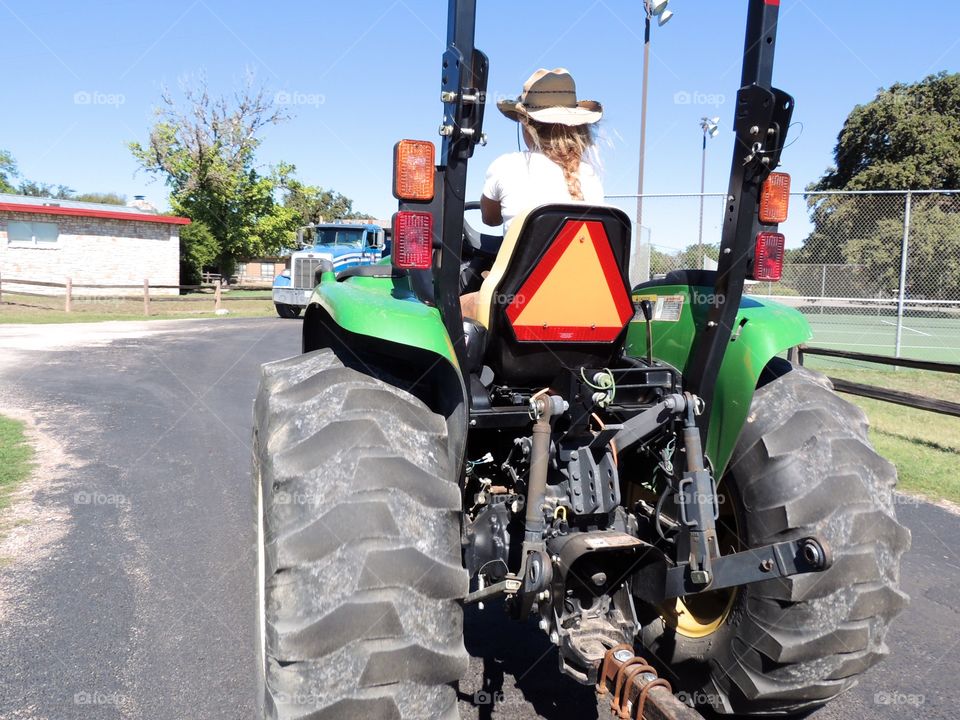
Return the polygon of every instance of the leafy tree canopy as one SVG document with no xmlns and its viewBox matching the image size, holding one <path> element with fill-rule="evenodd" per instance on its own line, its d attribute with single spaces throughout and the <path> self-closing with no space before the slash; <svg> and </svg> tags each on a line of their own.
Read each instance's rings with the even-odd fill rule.
<svg viewBox="0 0 960 720">
<path fill-rule="evenodd" d="M 262 88 L 254 88 L 249 77 L 245 87 L 232 98 L 211 96 L 204 81 L 184 89 L 182 104 L 166 90 L 147 144 L 132 142 L 128 146 L 143 169 L 164 179 L 171 192 L 170 201 L 174 211 L 204 223 L 219 245 L 217 263 L 224 274 L 230 274 L 238 259 L 274 251 L 288 243 L 295 229 L 295 220 L 275 199 L 275 195 L 293 168 L 287 164 L 264 171 L 256 166 L 255 153 L 261 142 L 260 134 L 263 129 L 286 120 L 287 115 L 275 106 Z"/>
<path fill-rule="evenodd" d="M 855 106 L 845 122 L 834 150 L 835 163 L 810 190 L 866 189 L 960 189 L 960 74 L 942 72 L 912 84 L 894 84 L 889 89 L 881 90 L 870 103 Z"/>
<path fill-rule="evenodd" d="M 185 284 L 200 284 L 203 267 L 214 265 L 220 253 L 220 246 L 210 229 L 202 220 L 194 220 L 188 225 L 182 227 L 180 233 L 181 246 L 180 261 L 181 281 Z"/>
<path fill-rule="evenodd" d="M 255 159 L 263 131 L 288 119 L 287 113 L 275 105 L 272 96 L 248 79 L 242 90 L 230 98 L 211 95 L 204 81 L 185 87 L 180 101 L 165 91 L 147 143 L 132 142 L 128 145 L 142 169 L 163 179 L 169 188 L 172 210 L 202 224 L 208 232 L 186 233 L 181 249 L 181 260 L 195 274 L 204 266 L 217 266 L 222 274 L 230 275 L 238 260 L 277 253 L 295 244 L 296 228 L 318 220 L 353 216 L 352 201 L 336 192 L 304 184 L 294 177 L 295 167 L 285 162 L 265 169 Z M 216 246 L 216 256 L 210 260 L 209 250 Z"/>
<path fill-rule="evenodd" d="M 26 196 L 48 198 L 60 200 L 75 199 L 75 191 L 71 188 L 65 185 L 57 185 L 46 183 L 26 180 L 20 182 L 15 191 L 18 194 Z"/>
<path fill-rule="evenodd" d="M 11 154 L 5 150 L 0 150 L 0 192 L 11 193 L 15 191 L 12 181 L 18 176 L 18 170 L 16 162 Z"/>
<path fill-rule="evenodd" d="M 705 257 L 716 262 L 719 256 L 719 243 L 704 243 L 701 247 L 696 244 L 688 245 L 685 249 L 666 252 L 651 246 L 650 265 L 650 271 L 652 275 L 664 274 L 676 270 L 701 268 Z"/>
<path fill-rule="evenodd" d="M 127 201 L 126 196 L 121 194 L 110 192 L 90 192 L 77 194 L 73 199 L 78 201 L 126 206 Z"/>
<path fill-rule="evenodd" d="M 912 84 L 897 84 L 879 92 L 871 102 L 854 108 L 845 122 L 834 151 L 835 163 L 809 190 L 863 190 L 960 189 L 960 73 L 949 74 L 942 72 Z M 904 235 L 905 199 L 902 195 L 812 195 L 807 200 L 814 227 L 797 258 L 798 262 L 853 265 L 858 267 L 857 286 L 849 288 L 851 294 L 891 296 L 898 292 L 901 244 Z M 911 218 L 909 229 L 908 292 L 920 298 L 955 299 L 960 282 L 960 261 L 954 262 L 960 242 L 960 197 L 952 195 L 916 195 L 912 197 Z"/>
<path fill-rule="evenodd" d="M 353 201 L 335 191 L 304 184 L 292 178 L 287 181 L 285 189 L 284 206 L 291 209 L 303 220 L 304 224 L 310 223 L 327 222 L 338 219 L 355 219 L 364 216 L 353 210 Z"/>
</svg>

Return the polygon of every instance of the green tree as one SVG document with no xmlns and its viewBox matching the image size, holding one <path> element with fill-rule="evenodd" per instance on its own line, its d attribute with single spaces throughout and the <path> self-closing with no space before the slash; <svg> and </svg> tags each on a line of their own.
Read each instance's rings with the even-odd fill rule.
<svg viewBox="0 0 960 720">
<path fill-rule="evenodd" d="M 125 206 L 127 201 L 125 195 L 112 192 L 89 192 L 77 194 L 73 199 L 79 201 L 106 204 Z"/>
<path fill-rule="evenodd" d="M 678 254 L 678 258 L 682 268 L 698 269 L 702 267 L 702 259 L 706 258 L 715 262 L 719 259 L 719 243 L 703 243 L 702 248 L 695 244 L 691 244 Z"/>
<path fill-rule="evenodd" d="M 335 191 L 305 184 L 291 177 L 286 183 L 285 188 L 284 206 L 294 211 L 304 224 L 324 221 L 328 222 L 337 219 L 356 219 L 363 215 L 354 211 L 352 200 Z"/>
<path fill-rule="evenodd" d="M 719 243 L 704 243 L 702 249 L 696 244 L 691 244 L 684 249 L 671 252 L 667 252 L 651 247 L 650 256 L 650 271 L 652 275 L 665 274 L 674 270 L 689 269 L 695 269 L 700 268 L 702 258 L 708 258 L 716 262 L 719 256 Z"/>
<path fill-rule="evenodd" d="M 165 91 L 147 144 L 133 142 L 128 146 L 143 169 L 164 179 L 171 191 L 171 206 L 175 212 L 203 222 L 218 244 L 216 263 L 221 273 L 230 275 L 238 259 L 275 252 L 292 244 L 298 222 L 296 214 L 275 199 L 294 170 L 286 164 L 263 172 L 256 164 L 256 153 L 261 141 L 260 134 L 264 129 L 287 119 L 287 115 L 272 104 L 264 89 L 255 89 L 248 79 L 247 86 L 232 99 L 211 97 L 205 83 L 184 90 L 185 110 Z"/>
<path fill-rule="evenodd" d="M 74 199 L 74 190 L 66 185 L 58 184 L 58 185 L 28 180 L 23 180 L 18 185 L 16 191 L 19 195 L 47 198 L 61 200 Z"/>
<path fill-rule="evenodd" d="M 809 190 L 913 189 L 960 189 L 960 73 L 941 72 L 912 84 L 894 84 L 888 89 L 881 89 L 871 102 L 856 106 L 845 121 L 834 150 L 835 164 Z"/>
<path fill-rule="evenodd" d="M 12 155 L 6 150 L 0 150 L 0 192 L 7 193 L 11 193 L 15 192 L 15 188 L 11 182 L 19 175 L 16 162 Z"/>
<path fill-rule="evenodd" d="M 942 72 L 912 84 L 897 84 L 879 91 L 871 102 L 854 107 L 845 122 L 834 150 L 835 164 L 807 190 L 865 190 L 960 189 L 960 74 Z M 799 262 L 858 265 L 861 269 L 848 292 L 868 295 L 896 293 L 899 281 L 900 250 L 904 229 L 904 198 L 900 195 L 810 195 L 807 200 L 814 227 L 798 257 Z M 910 229 L 910 258 L 909 279 L 915 288 L 925 288 L 926 297 L 954 297 L 960 282 L 960 266 L 951 260 L 947 249 L 960 243 L 960 204 L 954 196 L 914 196 Z M 922 258 L 939 259 L 931 264 L 922 263 Z"/>
<path fill-rule="evenodd" d="M 202 220 L 194 220 L 188 225 L 182 227 L 180 233 L 180 272 L 182 284 L 200 284 L 203 268 L 214 264 L 220 253 L 220 246 L 210 229 Z"/>
</svg>

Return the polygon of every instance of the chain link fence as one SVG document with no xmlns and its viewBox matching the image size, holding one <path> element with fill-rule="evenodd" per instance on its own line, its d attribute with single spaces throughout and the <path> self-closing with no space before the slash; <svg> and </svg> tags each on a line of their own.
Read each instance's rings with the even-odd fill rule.
<svg viewBox="0 0 960 720">
<path fill-rule="evenodd" d="M 786 303 L 807 315 L 814 333 L 812 344 L 871 353 L 956 362 L 960 361 L 960 191 L 913 190 L 792 193 L 790 218 L 779 227 L 786 237 L 788 248 L 782 281 L 775 283 L 749 283 L 746 293 Z M 715 268 L 724 214 L 725 194 L 643 195 L 641 242 L 636 244 L 630 279 L 639 282 L 680 268 Z M 610 196 L 609 201 L 625 210 L 632 219 L 638 217 L 637 196 Z"/>
</svg>

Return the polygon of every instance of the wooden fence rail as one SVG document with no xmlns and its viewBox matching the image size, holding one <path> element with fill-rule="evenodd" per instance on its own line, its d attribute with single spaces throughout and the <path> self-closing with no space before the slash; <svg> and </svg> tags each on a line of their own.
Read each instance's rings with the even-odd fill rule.
<svg viewBox="0 0 960 720">
<path fill-rule="evenodd" d="M 138 285 L 73 283 L 71 277 L 62 283 L 21 279 L 0 276 L 0 302 L 2 302 L 4 288 L 8 293 L 24 296 L 50 298 L 59 295 L 21 290 L 20 286 L 64 289 L 64 312 L 73 312 L 74 289 L 119 290 L 138 290 L 138 293 L 110 295 L 101 295 L 96 297 L 113 297 L 117 299 L 131 299 L 142 295 L 144 316 L 149 316 L 152 302 L 188 301 L 193 302 L 210 302 L 210 295 L 180 296 L 159 296 L 151 295 L 151 291 L 162 290 L 194 291 L 212 289 L 213 295 L 214 310 L 220 310 L 224 301 L 247 300 L 251 298 L 235 297 L 223 297 L 220 282 L 204 283 L 197 285 L 187 285 L 151 284 L 149 279 L 144 279 L 143 283 Z M 10 286 L 18 286 L 15 290 Z M 80 294 L 79 298 L 86 297 Z"/>
<path fill-rule="evenodd" d="M 908 392 L 855 382 L 840 378 L 828 377 L 837 391 L 923 410 L 960 417 L 960 404 L 942 398 L 923 396 Z M 802 345 L 792 349 L 790 356 L 792 362 L 797 362 L 802 365 L 806 355 L 824 356 L 897 367 L 903 367 L 931 372 L 960 374 L 960 364 L 943 362 L 894 357 L 836 349 Z"/>
</svg>

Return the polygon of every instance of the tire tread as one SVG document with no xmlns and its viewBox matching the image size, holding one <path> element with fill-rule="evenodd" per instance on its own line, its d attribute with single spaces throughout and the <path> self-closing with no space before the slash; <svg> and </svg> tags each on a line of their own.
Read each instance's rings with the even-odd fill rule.
<svg viewBox="0 0 960 720">
<path fill-rule="evenodd" d="M 451 686 L 467 668 L 468 656 L 463 644 L 461 599 L 467 590 L 467 576 L 459 557 L 460 492 L 450 473 L 444 420 L 403 390 L 340 364 L 330 351 L 322 350 L 264 366 L 255 407 L 255 461 L 264 495 L 267 660 L 265 712 L 270 719 L 382 717 L 402 719 L 456 717 L 456 696 Z"/>
</svg>

